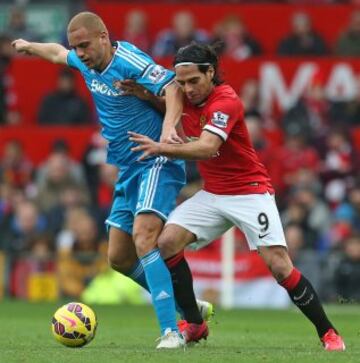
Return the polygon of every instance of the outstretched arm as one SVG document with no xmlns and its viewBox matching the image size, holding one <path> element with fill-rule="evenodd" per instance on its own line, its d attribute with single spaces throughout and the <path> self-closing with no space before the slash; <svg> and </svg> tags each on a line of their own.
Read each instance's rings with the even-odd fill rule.
<svg viewBox="0 0 360 363">
<path fill-rule="evenodd" d="M 17 52 L 32 55 L 34 55 L 49 61 L 53 63 L 67 65 L 67 58 L 69 50 L 59 44 L 55 43 L 41 43 L 29 42 L 25 40 L 21 39 L 17 39 L 12 42 L 12 46 L 14 47 Z"/>
<path fill-rule="evenodd" d="M 143 151 L 143 154 L 140 156 L 139 161 L 145 159 L 150 156 L 157 155 L 163 155 L 172 158 L 176 158 L 188 160 L 200 160 L 209 159 L 217 155 L 219 149 L 224 141 L 218 136 L 207 131 L 203 131 L 201 134 L 199 139 L 185 144 L 172 144 L 156 142 L 146 136 L 132 132 L 128 132 L 130 136 L 129 140 L 139 144 L 139 146 L 133 147 L 132 151 L 136 152 Z"/>
</svg>

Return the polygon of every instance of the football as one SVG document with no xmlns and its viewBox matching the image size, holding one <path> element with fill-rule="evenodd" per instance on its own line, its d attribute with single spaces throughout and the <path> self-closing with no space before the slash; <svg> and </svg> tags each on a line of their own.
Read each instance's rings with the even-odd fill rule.
<svg viewBox="0 0 360 363">
<path fill-rule="evenodd" d="M 55 313 L 52 319 L 51 329 L 56 340 L 62 344 L 69 347 L 82 347 L 89 343 L 95 336 L 97 325 L 97 319 L 93 310 L 87 305 L 77 302 L 71 302 L 59 308 Z"/>
</svg>

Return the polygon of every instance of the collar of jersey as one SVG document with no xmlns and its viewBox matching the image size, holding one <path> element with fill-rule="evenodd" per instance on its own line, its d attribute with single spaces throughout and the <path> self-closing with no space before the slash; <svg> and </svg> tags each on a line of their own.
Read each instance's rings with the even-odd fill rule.
<svg viewBox="0 0 360 363">
<path fill-rule="evenodd" d="M 103 75 L 104 75 L 111 66 L 115 58 L 115 53 L 114 53 L 111 60 L 107 66 L 103 71 L 98 74 Z M 119 42 L 115 42 L 114 45 L 116 45 L 116 49 L 117 51 L 120 45 Z"/>
</svg>

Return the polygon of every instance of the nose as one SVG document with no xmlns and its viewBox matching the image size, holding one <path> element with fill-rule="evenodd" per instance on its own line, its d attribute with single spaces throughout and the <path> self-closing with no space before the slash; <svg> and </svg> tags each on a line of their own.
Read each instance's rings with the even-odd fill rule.
<svg viewBox="0 0 360 363">
<path fill-rule="evenodd" d="M 190 84 L 185 84 L 184 89 L 185 93 L 188 95 L 192 95 L 193 91 L 193 86 Z"/>
<path fill-rule="evenodd" d="M 84 55 L 84 50 L 80 48 L 77 48 L 76 51 L 77 56 L 80 58 L 82 58 Z"/>
</svg>

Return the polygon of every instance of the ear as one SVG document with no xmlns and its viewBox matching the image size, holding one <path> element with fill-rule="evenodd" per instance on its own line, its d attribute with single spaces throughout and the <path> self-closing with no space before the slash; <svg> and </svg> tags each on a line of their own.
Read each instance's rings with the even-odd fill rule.
<svg viewBox="0 0 360 363">
<path fill-rule="evenodd" d="M 108 33 L 104 31 L 100 33 L 100 38 L 101 40 L 106 42 L 108 38 Z"/>
<path fill-rule="evenodd" d="M 210 66 L 207 72 L 208 72 L 209 75 L 211 80 L 214 78 L 215 72 L 214 68 L 211 66 Z"/>
</svg>

